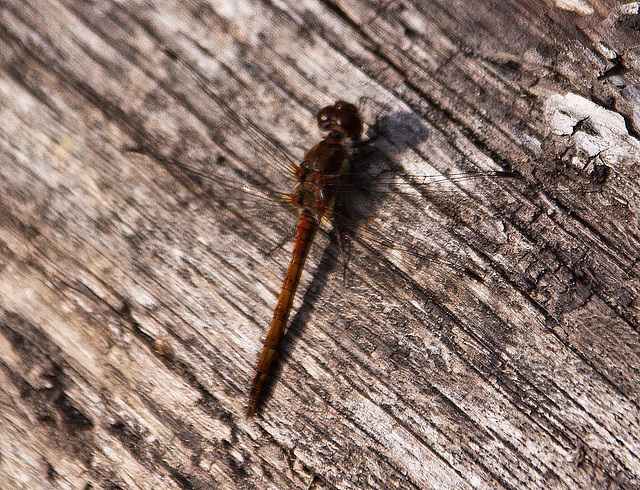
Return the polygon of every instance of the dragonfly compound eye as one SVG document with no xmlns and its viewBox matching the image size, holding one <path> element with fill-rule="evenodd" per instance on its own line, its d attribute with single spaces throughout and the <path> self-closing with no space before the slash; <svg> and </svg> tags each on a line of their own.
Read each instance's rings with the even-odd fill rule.
<svg viewBox="0 0 640 490">
<path fill-rule="evenodd" d="M 327 106 L 320 110 L 317 115 L 317 121 L 319 128 L 323 131 L 328 131 L 331 129 L 332 121 L 335 119 L 336 113 L 334 106 Z"/>
<path fill-rule="evenodd" d="M 337 124 L 341 127 L 343 131 L 350 139 L 355 140 L 359 139 L 363 130 L 363 124 L 356 107 L 353 104 L 343 103 L 347 105 L 341 108 L 335 118 Z M 336 107 L 338 107 L 338 103 L 336 103 Z"/>
<path fill-rule="evenodd" d="M 335 102 L 334 106 L 337 111 L 347 111 L 357 113 L 357 107 L 353 104 L 350 103 L 343 100 L 339 100 Z"/>
</svg>

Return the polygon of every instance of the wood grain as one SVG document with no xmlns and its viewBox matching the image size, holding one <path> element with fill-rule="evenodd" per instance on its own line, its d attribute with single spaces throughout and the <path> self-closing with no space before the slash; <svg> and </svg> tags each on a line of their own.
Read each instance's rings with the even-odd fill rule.
<svg viewBox="0 0 640 490">
<path fill-rule="evenodd" d="M 330 2 L 298 2 L 4 0 L 0 7 L 0 488 L 7 488 L 342 488 L 437 488 L 640 488 L 638 215 L 639 119 L 638 6 L 607 1 Z M 370 174 L 394 175 L 405 192 L 384 196 L 353 192 L 354 220 L 380 230 L 385 239 L 370 241 L 355 233 L 345 263 L 329 225 L 318 237 L 306 266 L 273 389 L 257 419 L 245 419 L 248 386 L 289 256 L 295 219 L 286 209 L 199 177 L 193 170 L 288 192 L 278 161 L 297 160 L 317 139 L 314 112 L 340 98 L 358 103 L 376 141 L 358 152 L 357 161 Z M 451 175 L 474 171 L 511 170 L 522 173 L 522 180 L 485 178 L 456 182 Z M 409 175 L 447 176 L 437 191 Z"/>
</svg>

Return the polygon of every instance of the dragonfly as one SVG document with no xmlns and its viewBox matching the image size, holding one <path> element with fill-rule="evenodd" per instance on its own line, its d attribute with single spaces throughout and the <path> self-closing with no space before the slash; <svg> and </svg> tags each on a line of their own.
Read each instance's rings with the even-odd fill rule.
<svg viewBox="0 0 640 490">
<path fill-rule="evenodd" d="M 289 192 L 277 191 L 220 173 L 221 168 L 202 167 L 161 157 L 142 147 L 130 148 L 133 152 L 149 153 L 198 182 L 210 182 L 214 189 L 230 190 L 244 204 L 249 200 L 277 202 L 295 210 L 298 216 L 294 245 L 270 324 L 250 384 L 246 414 L 250 417 L 257 413 L 270 382 L 285 333 L 303 268 L 315 236 L 321 224 L 328 221 L 350 228 L 357 228 L 358 238 L 375 247 L 389 247 L 430 260 L 438 261 L 481 282 L 482 276 L 470 268 L 422 251 L 418 253 L 410 247 L 399 245 L 371 228 L 358 224 L 344 225 L 351 220 L 345 216 L 342 205 L 337 212 L 335 206 L 336 200 L 358 187 L 373 192 L 400 192 L 396 176 L 375 177 L 372 182 L 357 182 L 363 177 L 351 167 L 354 151 L 371 143 L 377 136 L 362 141 L 364 123 L 357 106 L 342 99 L 322 108 L 316 113 L 316 122 L 323 136 L 305 155 L 299 164 L 290 159 L 278 146 L 276 150 L 267 148 L 255 135 L 250 137 L 273 160 L 272 165 L 280 171 L 284 171 L 293 183 L 293 190 Z M 408 175 L 410 182 L 403 184 L 412 189 L 431 190 L 440 183 L 466 182 L 471 179 L 495 177 L 511 179 L 520 179 L 519 173 L 503 170 L 424 176 Z M 198 71 L 183 61 L 182 65 L 199 78 L 202 87 L 237 125 L 250 132 L 248 128 L 257 129 L 263 141 L 270 139 L 235 111 L 211 89 Z M 176 61 L 182 58 L 172 55 Z"/>
<path fill-rule="evenodd" d="M 316 115 L 317 124 L 324 137 L 306 153 L 300 164 L 289 161 L 289 173 L 295 182 L 293 192 L 287 193 L 256 190 L 254 186 L 207 174 L 192 168 L 186 170 L 206 180 L 211 180 L 217 185 L 231 186 L 237 190 L 254 195 L 258 198 L 281 201 L 297 211 L 298 217 L 293 250 L 273 314 L 272 319 L 261 350 L 250 386 L 246 414 L 250 417 L 256 414 L 274 371 L 274 365 L 279 353 L 304 265 L 316 233 L 321 223 L 334 217 L 334 204 L 339 193 L 352 188 L 348 182 L 350 164 L 355 147 L 367 142 L 361 140 L 364 124 L 356 105 L 339 99 L 334 104 L 321 108 Z M 518 173 L 506 171 L 464 173 L 455 175 L 419 178 L 418 186 L 432 186 L 437 180 L 458 181 L 478 177 L 520 178 Z M 370 231 L 361 230 L 359 235 L 378 244 L 385 243 L 386 239 L 375 235 Z M 465 267 L 464 273 L 479 281 L 483 280 L 478 274 Z M 378 182 L 377 186 L 389 184 Z"/>
<path fill-rule="evenodd" d="M 363 123 L 356 106 L 350 103 L 340 100 L 333 105 L 322 108 L 317 115 L 318 128 L 325 133 L 325 137 L 307 152 L 300 165 L 293 163 L 293 173 L 298 181 L 293 192 L 285 199 L 299 211 L 299 215 L 294 247 L 270 325 L 255 371 L 250 390 L 247 415 L 251 416 L 255 414 L 263 392 L 272 374 L 274 362 L 281 344 L 303 267 L 309 252 L 310 247 L 321 220 L 331 212 L 336 195 L 340 178 L 348 171 L 352 143 L 360 139 L 363 129 Z"/>
</svg>

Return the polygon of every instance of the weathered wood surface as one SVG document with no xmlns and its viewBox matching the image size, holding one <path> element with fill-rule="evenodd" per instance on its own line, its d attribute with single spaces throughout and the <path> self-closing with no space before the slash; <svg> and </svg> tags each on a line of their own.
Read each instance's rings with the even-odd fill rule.
<svg viewBox="0 0 640 490">
<path fill-rule="evenodd" d="M 124 2 L 63 0 L 4 0 L 0 12 L 0 488 L 529 488 L 640 488 L 640 365 L 638 289 L 639 33 L 638 5 L 601 1 L 526 1 L 332 2 L 298 1 Z M 273 185 L 283 179 L 266 168 L 276 145 L 297 160 L 316 139 L 314 111 L 338 98 L 358 101 L 369 124 L 380 116 L 379 138 L 363 157 L 374 170 L 392 166 L 417 174 L 513 168 L 524 175 L 521 181 L 486 179 L 464 183 L 448 194 L 417 191 L 366 204 L 391 236 L 413 230 L 412 246 L 425 255 L 448 254 L 456 262 L 483 272 L 484 283 L 420 255 L 354 241 L 345 273 L 330 233 L 319 235 L 303 278 L 276 383 L 258 418 L 244 417 L 249 382 L 288 259 L 294 218 L 267 202 L 255 205 L 179 169 L 181 165 L 259 175 Z"/>
</svg>

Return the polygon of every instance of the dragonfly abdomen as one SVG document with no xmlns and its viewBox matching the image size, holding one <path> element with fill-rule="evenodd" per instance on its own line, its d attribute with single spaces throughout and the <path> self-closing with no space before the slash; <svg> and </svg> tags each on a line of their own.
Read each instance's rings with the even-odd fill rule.
<svg viewBox="0 0 640 490">
<path fill-rule="evenodd" d="M 247 415 L 252 416 L 256 411 L 264 390 L 273 371 L 274 365 L 284 333 L 303 267 L 318 226 L 318 218 L 304 211 L 299 218 L 293 252 L 283 283 L 267 336 L 264 342 L 250 390 Z"/>
</svg>

